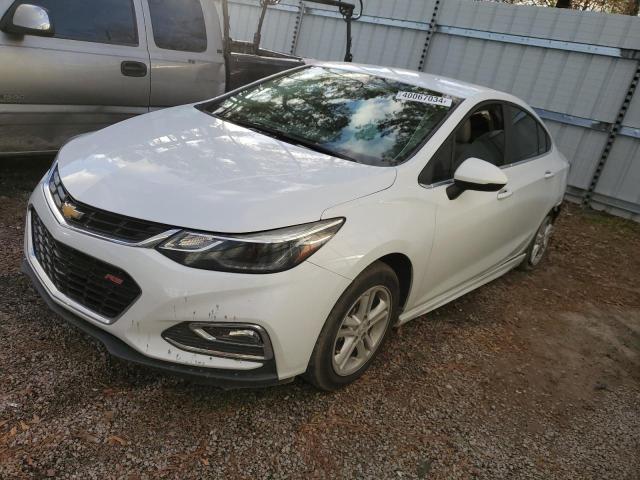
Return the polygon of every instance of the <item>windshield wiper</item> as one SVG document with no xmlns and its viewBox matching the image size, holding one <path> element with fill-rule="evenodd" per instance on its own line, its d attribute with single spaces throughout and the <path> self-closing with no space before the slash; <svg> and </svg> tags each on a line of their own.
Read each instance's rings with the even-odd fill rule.
<svg viewBox="0 0 640 480">
<path fill-rule="evenodd" d="M 355 159 L 348 156 L 306 139 L 300 138 L 266 126 L 261 124 L 256 124 L 235 119 L 231 120 L 220 116 L 216 116 L 222 120 L 230 122 L 256 132 L 261 133 L 281 141 L 303 147 L 325 154 L 353 162 L 360 163 Z"/>
</svg>

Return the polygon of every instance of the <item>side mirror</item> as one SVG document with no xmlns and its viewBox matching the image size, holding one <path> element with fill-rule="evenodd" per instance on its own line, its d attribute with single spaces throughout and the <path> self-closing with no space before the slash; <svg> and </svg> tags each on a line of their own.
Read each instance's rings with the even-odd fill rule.
<svg viewBox="0 0 640 480">
<path fill-rule="evenodd" d="M 507 184 L 508 180 L 503 171 L 495 165 L 480 159 L 471 157 L 463 162 L 454 173 L 454 183 L 446 189 L 447 195 L 450 200 L 458 198 L 464 191 L 469 190 L 488 192 L 496 192 L 500 190 Z"/>
<path fill-rule="evenodd" d="M 23 35 L 27 34 L 45 36 L 50 36 L 54 34 L 54 29 L 47 10 L 42 7 L 26 3 L 21 3 L 17 2 L 7 11 L 0 21 L 0 30 L 12 34 Z"/>
</svg>

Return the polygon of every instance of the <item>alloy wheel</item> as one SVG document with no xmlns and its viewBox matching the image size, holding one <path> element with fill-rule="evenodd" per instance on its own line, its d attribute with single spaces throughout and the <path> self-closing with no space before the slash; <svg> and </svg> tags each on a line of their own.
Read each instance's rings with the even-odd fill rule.
<svg viewBox="0 0 640 480">
<path fill-rule="evenodd" d="M 333 347 L 332 365 L 336 374 L 342 376 L 348 376 L 360 369 L 373 355 L 381 343 L 391 317 L 392 299 L 390 291 L 384 286 L 379 285 L 368 289 L 355 301 L 342 321 L 335 339 Z"/>
<path fill-rule="evenodd" d="M 530 263 L 533 267 L 539 263 L 547 249 L 553 230 L 553 226 L 550 217 L 546 217 L 536 234 L 533 247 L 531 251 Z"/>
</svg>

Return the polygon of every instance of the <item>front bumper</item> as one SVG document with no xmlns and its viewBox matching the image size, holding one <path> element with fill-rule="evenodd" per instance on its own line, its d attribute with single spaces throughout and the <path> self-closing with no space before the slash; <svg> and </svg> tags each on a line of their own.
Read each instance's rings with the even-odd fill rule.
<svg viewBox="0 0 640 480">
<path fill-rule="evenodd" d="M 22 270 L 30 279 L 35 289 L 45 301 L 51 310 L 70 323 L 103 344 L 111 355 L 124 360 L 163 371 L 175 375 L 198 379 L 199 383 L 211 384 L 223 388 L 261 387 L 287 382 L 278 379 L 275 363 L 273 359 L 256 369 L 244 371 L 217 369 L 183 365 L 155 359 L 146 356 L 135 350 L 121 340 L 107 332 L 91 324 L 57 304 L 49 294 L 25 258 L 22 263 Z"/>
<path fill-rule="evenodd" d="M 73 230 L 60 223 L 51 210 L 41 182 L 31 196 L 30 204 L 53 238 L 68 246 L 104 262 L 124 269 L 140 286 L 142 293 L 124 313 L 110 322 L 66 298 L 55 289 L 34 256 L 29 212 L 25 232 L 25 270 L 52 309 L 102 342 L 115 356 L 172 372 L 206 377 L 223 386 L 264 385 L 285 381 L 305 371 L 316 340 L 331 309 L 349 283 L 348 279 L 308 262 L 286 272 L 264 275 L 254 275 L 197 270 L 180 265 L 152 249 L 121 245 Z M 162 338 L 162 332 L 181 322 L 221 322 L 253 324 L 263 328 L 270 338 L 274 359 L 267 361 L 239 360 L 180 350 Z"/>
</svg>

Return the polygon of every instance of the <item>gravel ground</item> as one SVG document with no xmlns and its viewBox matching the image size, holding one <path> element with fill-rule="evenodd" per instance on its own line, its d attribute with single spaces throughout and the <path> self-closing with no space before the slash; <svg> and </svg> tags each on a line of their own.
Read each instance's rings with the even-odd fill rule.
<svg viewBox="0 0 640 480">
<path fill-rule="evenodd" d="M 474 478 L 640 479 L 640 225 L 571 206 L 560 219 L 549 255 L 535 273 L 514 272 L 394 332 L 380 359 L 359 382 L 335 394 L 320 393 L 301 381 L 269 389 L 222 392 L 111 359 L 102 347 L 49 312 L 20 273 L 24 212 L 28 194 L 48 166 L 50 159 L 8 161 L 0 162 L 0 424 L 0 478 L 418 478 L 441 479 Z"/>
</svg>

